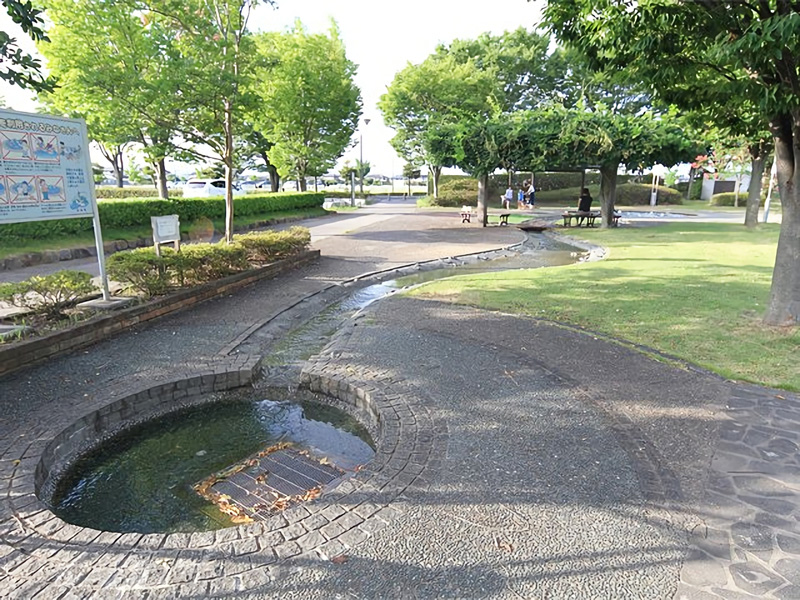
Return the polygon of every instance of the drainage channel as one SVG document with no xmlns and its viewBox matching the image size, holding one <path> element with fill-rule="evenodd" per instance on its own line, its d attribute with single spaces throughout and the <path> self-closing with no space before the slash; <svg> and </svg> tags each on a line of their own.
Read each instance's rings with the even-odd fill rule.
<svg viewBox="0 0 800 600">
<path fill-rule="evenodd" d="M 237 352 L 256 353 L 264 357 L 264 366 L 271 367 L 298 365 L 322 351 L 333 335 L 348 320 L 374 302 L 390 296 L 395 293 L 427 282 L 460 275 L 567 265 L 580 261 L 587 255 L 584 251 L 548 236 L 530 232 L 525 242 L 519 248 L 446 259 L 401 268 L 389 273 L 383 273 L 332 289 L 309 302 L 310 306 L 297 307 L 295 313 L 267 325 L 237 348 Z M 363 286 L 351 292 L 353 286 Z"/>
</svg>

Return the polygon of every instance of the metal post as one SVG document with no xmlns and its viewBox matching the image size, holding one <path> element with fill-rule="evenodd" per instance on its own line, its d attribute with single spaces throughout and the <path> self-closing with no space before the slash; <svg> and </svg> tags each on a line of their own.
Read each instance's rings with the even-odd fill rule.
<svg viewBox="0 0 800 600">
<path fill-rule="evenodd" d="M 651 187 L 651 191 L 650 206 L 656 206 L 657 202 L 658 186 L 658 176 L 654 170 L 653 172 L 653 177 Z"/>
<path fill-rule="evenodd" d="M 774 158 L 770 174 L 768 188 L 768 193 L 766 199 L 763 219 L 763 223 L 767 223 L 768 221 L 771 198 L 773 187 L 773 181 L 776 175 L 776 170 L 777 168 L 775 159 Z"/>
<path fill-rule="evenodd" d="M 355 207 L 356 205 L 355 194 L 355 171 L 351 171 L 350 176 L 351 174 L 351 207 Z"/>
<path fill-rule="evenodd" d="M 103 299 L 108 302 L 111 298 L 105 264 L 104 250 L 99 213 L 96 200 L 92 201 L 93 213 L 93 222 L 97 255 L 102 287 Z M 87 156 L 88 154 L 88 145 L 87 147 Z"/>
</svg>

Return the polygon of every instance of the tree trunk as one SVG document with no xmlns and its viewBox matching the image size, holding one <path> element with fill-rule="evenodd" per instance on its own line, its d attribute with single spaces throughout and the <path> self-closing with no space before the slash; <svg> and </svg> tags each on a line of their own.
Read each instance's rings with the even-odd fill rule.
<svg viewBox="0 0 800 600">
<path fill-rule="evenodd" d="M 305 176 L 298 178 L 298 186 L 300 191 L 302 192 L 306 192 L 307 190 L 307 185 Z"/>
<path fill-rule="evenodd" d="M 587 169 L 583 168 L 581 170 L 581 185 L 580 183 L 581 193 L 585 187 L 586 171 L 586 170 Z"/>
<path fill-rule="evenodd" d="M 234 176 L 233 161 L 234 152 L 233 131 L 233 119 L 232 115 L 233 109 L 232 103 L 230 99 L 224 100 L 224 120 L 223 125 L 225 137 L 224 152 L 222 157 L 225 168 L 225 202 L 226 206 L 225 223 L 225 240 L 230 245 L 233 241 L 234 202 L 233 199 L 233 180 Z"/>
<path fill-rule="evenodd" d="M 478 218 L 484 227 L 487 227 L 488 216 L 489 174 L 483 174 L 478 177 L 478 193 L 477 206 Z"/>
<path fill-rule="evenodd" d="M 770 122 L 770 128 L 775 140 L 775 157 L 782 212 L 782 219 L 768 307 L 764 320 L 767 325 L 794 326 L 800 322 L 800 252 L 800 173 L 800 153 L 795 153 L 795 144 L 800 138 L 800 110 L 793 113 L 780 115 Z"/>
<path fill-rule="evenodd" d="M 273 192 L 278 192 L 280 189 L 280 176 L 276 167 L 270 164 L 266 166 L 269 173 L 271 190 Z"/>
<path fill-rule="evenodd" d="M 168 194 L 166 173 L 165 160 L 166 159 L 162 158 L 153 163 L 155 175 L 155 184 L 158 190 L 159 198 L 164 199 L 168 199 Z"/>
<path fill-rule="evenodd" d="M 691 167 L 689 173 L 689 180 L 687 190 L 685 196 L 686 201 L 691 201 L 691 193 L 693 182 L 695 178 L 696 173 L 696 169 L 693 167 Z"/>
<path fill-rule="evenodd" d="M 605 228 L 613 226 L 613 217 L 615 206 L 618 164 L 610 165 L 603 165 L 600 170 L 601 174 L 601 227 Z"/>
<path fill-rule="evenodd" d="M 429 170 L 430 178 L 432 182 L 433 195 L 434 199 L 438 199 L 439 195 L 439 180 L 442 170 L 442 166 L 429 166 Z"/>
<path fill-rule="evenodd" d="M 752 158 L 751 169 L 751 176 L 746 207 L 745 218 L 745 226 L 749 228 L 753 228 L 757 226 L 760 201 L 766 154 L 766 144 L 761 143 L 756 145 L 752 145 L 748 148 Z"/>
<path fill-rule="evenodd" d="M 122 153 L 120 150 L 118 161 L 112 162 L 112 167 L 114 174 L 117 188 L 123 188 L 124 186 L 123 177 L 124 173 Z"/>
</svg>

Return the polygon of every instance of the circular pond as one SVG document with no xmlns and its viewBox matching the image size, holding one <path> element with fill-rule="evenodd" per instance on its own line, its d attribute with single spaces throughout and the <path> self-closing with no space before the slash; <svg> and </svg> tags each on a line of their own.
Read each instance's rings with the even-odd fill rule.
<svg viewBox="0 0 800 600">
<path fill-rule="evenodd" d="M 343 411 L 315 402 L 227 401 L 202 405 L 134 427 L 120 434 L 78 459 L 58 482 L 50 504 L 54 513 L 67 522 L 106 531 L 143 533 L 211 530 L 264 518 L 293 504 L 313 498 L 351 474 L 374 456 L 373 443 L 365 428 Z"/>
</svg>

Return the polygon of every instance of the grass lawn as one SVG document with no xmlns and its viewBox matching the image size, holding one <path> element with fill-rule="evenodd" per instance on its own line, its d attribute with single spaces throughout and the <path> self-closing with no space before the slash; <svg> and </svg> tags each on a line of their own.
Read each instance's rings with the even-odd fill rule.
<svg viewBox="0 0 800 600">
<path fill-rule="evenodd" d="M 90 231 L 78 235 L 62 236 L 39 240 L 35 239 L 25 240 L 0 240 L 0 259 L 13 255 L 80 247 L 94 246 L 94 234 Z M 289 217 L 306 218 L 328 215 L 329 212 L 323 209 L 312 208 L 275 212 L 254 217 L 234 218 L 234 227 L 242 227 L 268 219 L 285 218 Z M 152 237 L 152 229 L 149 224 L 142 227 L 119 229 L 104 228 L 102 232 L 104 241 L 123 240 L 132 240 Z M 211 236 L 210 226 L 211 222 L 204 223 L 181 223 L 181 232 L 188 234 L 201 234 L 200 238 Z M 217 232 L 224 232 L 224 220 L 213 221 L 213 229 Z"/>
<path fill-rule="evenodd" d="M 442 300 L 576 324 L 607 335 L 652 347 L 728 377 L 800 391 L 800 364 L 797 360 L 800 331 L 764 327 L 760 320 L 768 299 L 779 226 L 763 225 L 752 232 L 737 224 L 678 223 L 654 227 L 580 231 L 580 237 L 610 249 L 607 260 L 561 267 L 465 275 L 426 284 L 407 293 L 417 297 Z"/>
</svg>

